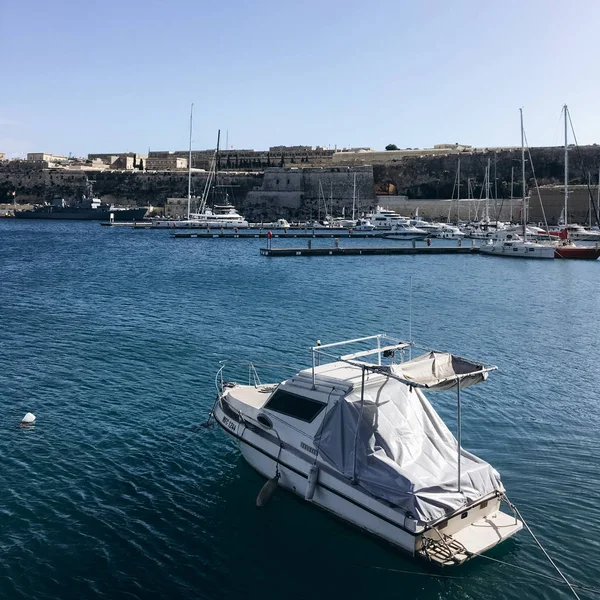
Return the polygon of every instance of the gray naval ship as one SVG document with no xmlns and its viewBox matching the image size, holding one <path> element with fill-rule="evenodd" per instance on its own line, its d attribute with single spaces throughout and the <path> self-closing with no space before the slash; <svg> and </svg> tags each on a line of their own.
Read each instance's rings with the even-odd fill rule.
<svg viewBox="0 0 600 600">
<path fill-rule="evenodd" d="M 92 220 L 128 222 L 141 221 L 147 212 L 147 207 L 133 208 L 115 208 L 108 204 L 102 202 L 97 198 L 85 197 L 81 200 L 68 203 L 63 198 L 54 198 L 51 202 L 36 206 L 31 210 L 14 210 L 14 217 L 24 219 L 48 219 L 71 220 Z"/>
</svg>

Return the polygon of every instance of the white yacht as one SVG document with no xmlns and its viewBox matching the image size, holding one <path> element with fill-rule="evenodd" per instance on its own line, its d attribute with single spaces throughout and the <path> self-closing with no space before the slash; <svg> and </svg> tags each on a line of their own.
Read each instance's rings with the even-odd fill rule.
<svg viewBox="0 0 600 600">
<path fill-rule="evenodd" d="M 166 219 L 160 219 L 152 222 L 152 227 L 161 228 L 190 228 L 219 229 L 248 228 L 249 224 L 247 220 L 237 212 L 233 205 L 228 204 L 224 205 L 215 205 L 213 209 L 207 208 L 202 213 L 190 213 L 189 218 L 180 220 Z"/>
<path fill-rule="evenodd" d="M 383 235 L 386 239 L 401 240 L 422 240 L 429 236 L 428 232 L 411 225 L 407 221 L 405 222 L 397 223 L 393 225 L 389 232 L 384 233 Z"/>
<path fill-rule="evenodd" d="M 425 221 L 417 217 L 409 220 L 409 224 L 417 228 L 426 231 L 433 238 L 444 226 L 443 224 L 439 223 Z"/>
<path fill-rule="evenodd" d="M 400 224 L 409 225 L 409 219 L 400 215 L 393 211 L 385 209 L 381 207 L 377 207 L 375 213 L 367 217 L 370 222 L 374 225 L 376 229 L 390 229 L 394 226 Z"/>
<path fill-rule="evenodd" d="M 252 363 L 242 367 L 249 376 L 248 385 L 224 381 L 223 365 L 216 376 L 218 394 L 212 415 L 227 434 L 234 438 L 247 462 L 269 480 L 258 495 L 257 505 L 262 506 L 279 486 L 346 521 L 381 538 L 412 555 L 444 566 L 457 565 L 494 547 L 523 528 L 520 520 L 500 510 L 505 491 L 497 471 L 489 464 L 461 447 L 460 400 L 463 388 L 485 380 L 494 367 L 437 351 L 427 351 L 412 360 L 403 360 L 414 346 L 382 334 L 312 347 L 312 366 L 277 384 L 262 384 Z M 424 390 L 456 390 L 458 414 L 457 437 L 453 435 L 424 395 Z M 362 350 L 341 356 L 336 353 L 349 343 Z"/>
</svg>

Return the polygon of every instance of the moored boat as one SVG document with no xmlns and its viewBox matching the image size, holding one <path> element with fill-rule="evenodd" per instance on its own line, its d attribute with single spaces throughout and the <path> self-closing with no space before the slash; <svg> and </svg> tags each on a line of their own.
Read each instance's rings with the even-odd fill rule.
<svg viewBox="0 0 600 600">
<path fill-rule="evenodd" d="M 493 466 L 461 448 L 460 411 L 461 389 L 485 380 L 494 367 L 446 353 L 429 350 L 410 360 L 403 360 L 411 344 L 381 334 L 312 348 L 312 365 L 280 383 L 262 385 L 252 364 L 249 385 L 224 382 L 222 367 L 217 376 L 218 396 L 212 415 L 227 434 L 235 438 L 244 457 L 253 468 L 269 479 L 256 502 L 261 506 L 278 486 L 287 489 L 317 506 L 419 558 L 446 566 L 459 564 L 499 544 L 522 528 L 521 521 L 499 509 L 506 492 Z M 456 390 L 459 413 L 457 437 L 452 434 L 423 393 L 427 390 Z M 348 344 L 359 344 L 363 350 L 345 355 L 329 354 Z"/>
</svg>

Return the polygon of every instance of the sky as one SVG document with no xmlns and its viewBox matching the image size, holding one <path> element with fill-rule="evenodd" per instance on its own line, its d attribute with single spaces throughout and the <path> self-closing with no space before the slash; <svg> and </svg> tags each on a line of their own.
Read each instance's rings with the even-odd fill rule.
<svg viewBox="0 0 600 600">
<path fill-rule="evenodd" d="M 600 43 L 600 2 L 596 0 L 505 0 L 496 3 L 479 0 L 303 0 L 299 2 L 267 0 L 206 2 L 202 0 L 105 0 L 99 3 L 70 0 L 16 2 L 0 0 L 0 48 L 2 83 L 0 94 L 0 151 L 16 157 L 33 151 L 85 157 L 89 153 L 188 149 L 190 103 L 194 103 L 193 148 L 214 148 L 218 128 L 230 148 L 264 150 L 273 145 L 317 145 L 334 148 L 365 146 L 380 150 L 391 142 L 402 148 L 457 142 L 482 147 L 520 145 L 519 108 L 523 106 L 526 132 L 530 146 L 560 145 L 564 136 L 560 119 L 562 104 L 568 103 L 579 144 L 600 142 Z"/>
</svg>

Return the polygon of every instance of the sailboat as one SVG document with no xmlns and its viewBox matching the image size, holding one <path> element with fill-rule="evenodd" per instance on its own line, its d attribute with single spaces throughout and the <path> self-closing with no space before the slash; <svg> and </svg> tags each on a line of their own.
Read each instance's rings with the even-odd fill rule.
<svg viewBox="0 0 600 600">
<path fill-rule="evenodd" d="M 523 112 L 520 108 L 521 138 L 522 188 L 522 236 L 512 231 L 497 235 L 497 239 L 488 241 L 490 242 L 481 246 L 481 252 L 485 254 L 521 258 L 528 258 L 553 259 L 555 256 L 555 249 L 553 245 L 537 243 L 528 240 L 527 221 L 527 204 L 525 174 L 525 149 L 523 119 Z"/>
<path fill-rule="evenodd" d="M 214 205 L 211 210 L 207 205 L 209 196 L 216 182 L 218 158 L 220 141 L 220 130 L 218 131 L 217 144 L 207 177 L 202 195 L 198 200 L 198 208 L 196 213 L 191 213 L 192 195 L 191 191 L 192 151 L 193 105 L 192 103 L 190 114 L 189 152 L 188 169 L 187 214 L 187 219 L 181 220 L 157 220 L 152 223 L 152 227 L 161 228 L 209 228 L 219 229 L 246 228 L 250 225 L 247 220 L 236 211 L 235 207 L 227 201 L 222 205 Z"/>
<path fill-rule="evenodd" d="M 569 177 L 568 144 L 568 132 L 569 112 L 566 103 L 563 107 L 564 119 L 564 161 L 565 165 L 564 174 L 564 205 L 561 214 L 561 227 L 559 236 L 562 241 L 556 245 L 556 257 L 566 259 L 584 259 L 595 260 L 600 257 L 600 249 L 597 244 L 595 246 L 578 246 L 573 243 L 574 240 L 581 241 L 588 241 L 592 242 L 600 240 L 600 236 L 596 232 L 588 231 L 582 226 L 575 224 L 569 224 L 568 219 Z"/>
</svg>

